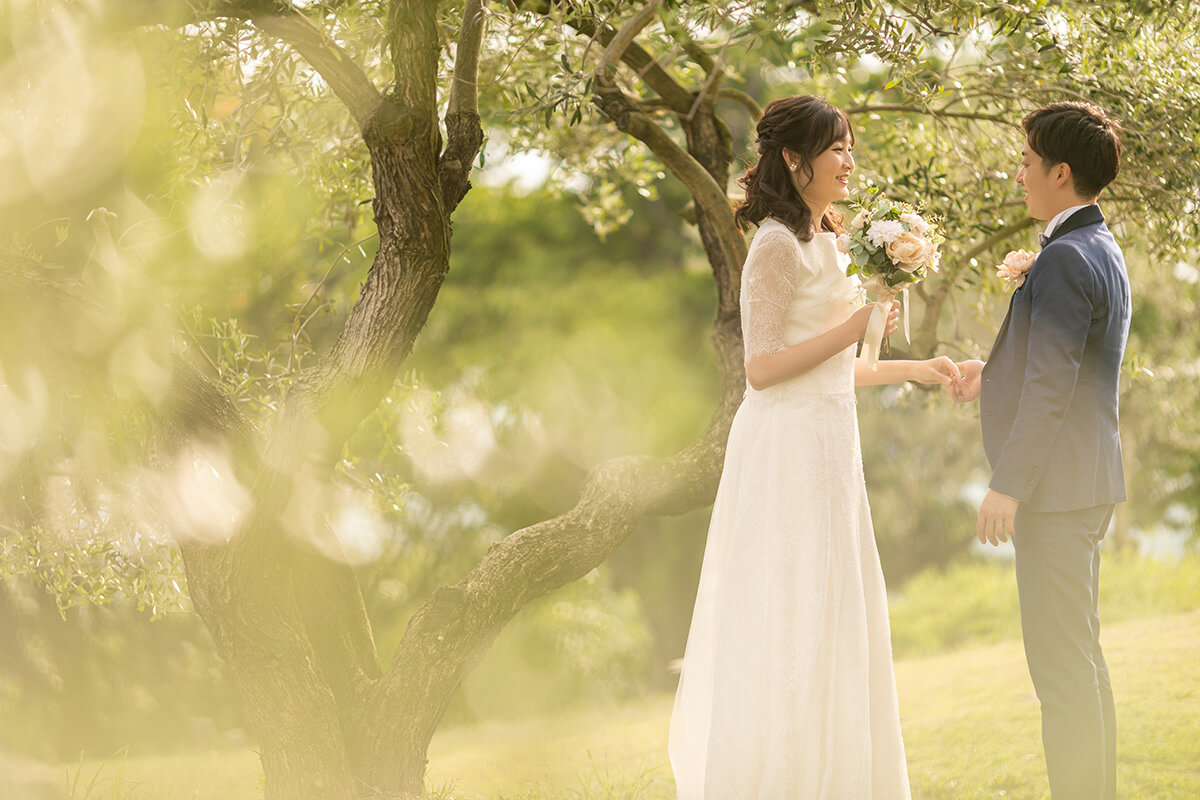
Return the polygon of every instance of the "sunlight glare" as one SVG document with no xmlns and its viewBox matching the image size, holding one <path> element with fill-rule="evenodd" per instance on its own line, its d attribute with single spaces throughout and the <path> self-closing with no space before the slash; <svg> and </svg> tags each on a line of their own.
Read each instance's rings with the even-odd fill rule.
<svg viewBox="0 0 1200 800">
<path fill-rule="evenodd" d="M 175 501 L 168 510 L 173 519 L 175 529 L 184 536 L 204 542 L 216 544 L 228 542 L 237 531 L 249 507 L 249 494 L 234 475 L 232 463 L 227 453 L 218 447 L 196 443 L 182 450 L 177 458 L 173 474 L 171 498 Z"/>
</svg>

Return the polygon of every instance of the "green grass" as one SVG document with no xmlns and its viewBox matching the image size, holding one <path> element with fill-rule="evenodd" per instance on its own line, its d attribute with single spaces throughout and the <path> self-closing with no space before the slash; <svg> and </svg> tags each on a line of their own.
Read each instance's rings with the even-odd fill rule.
<svg viewBox="0 0 1200 800">
<path fill-rule="evenodd" d="M 437 798 L 468 800 L 672 800 L 673 783 L 665 752 L 672 696 L 662 693 L 631 704 L 516 721 L 488 723 L 440 731 L 431 746 L 428 784 Z M 912 790 L 917 800 L 1047 799 L 1041 752 L 1038 709 L 1018 638 L 929 656 L 902 658 L 896 664 Z M 1116 693 L 1119 730 L 1119 777 L 1122 800 L 1182 800 L 1200 795 L 1200 611 L 1108 624 L 1103 638 Z M 95 797 L 249 800 L 262 797 L 260 771 L 252 751 L 169 758 L 127 758 L 122 779 L 137 791 L 110 795 L 101 779 Z M 82 768 L 89 779 L 93 765 Z"/>
<path fill-rule="evenodd" d="M 92 760 L 65 766 L 64 799 L 69 800 L 260 800 L 263 796 L 263 780 L 259 758 L 256 752 L 246 749 L 232 752 L 215 751 L 183 755 L 136 757 L 121 754 L 102 760 Z"/>
<path fill-rule="evenodd" d="M 896 596 L 888 598 L 893 647 L 897 658 L 937 654 L 959 648 L 1016 639 L 1021 635 L 1016 582 L 1012 563 L 974 560 L 957 563 L 944 570 L 929 570 L 912 578 Z M 1193 551 L 1177 563 L 1137 557 L 1136 552 L 1128 551 L 1106 552 L 1102 555 L 1100 608 L 1103 628 L 1127 620 L 1200 610 L 1200 552 Z"/>
<path fill-rule="evenodd" d="M 929 657 L 901 659 L 896 665 L 913 796 L 921 800 L 1039 799 L 1047 797 L 1041 751 L 1039 712 L 1018 639 Z M 663 694 L 636 705 L 505 725 L 493 724 L 440 733 L 431 750 L 431 784 L 454 782 L 453 796 L 465 800 L 498 797 L 547 800 L 600 797 L 634 800 L 671 800 L 674 788 L 666 758 L 666 741 L 672 697 Z M 1189 613 L 1110 625 L 1103 638 L 1117 696 L 1119 735 L 1119 777 L 1122 800 L 1182 800 L 1200 795 L 1200 613 Z"/>
</svg>

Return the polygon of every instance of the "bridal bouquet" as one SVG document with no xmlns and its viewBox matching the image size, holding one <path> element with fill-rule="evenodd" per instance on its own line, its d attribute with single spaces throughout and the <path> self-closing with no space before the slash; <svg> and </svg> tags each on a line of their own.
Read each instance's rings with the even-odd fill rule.
<svg viewBox="0 0 1200 800">
<path fill-rule="evenodd" d="M 935 223 L 924 218 L 912 205 L 885 199 L 876 187 L 871 187 L 866 197 L 850 204 L 858 210 L 845 233 L 838 237 L 838 248 L 852 258 L 846 275 L 860 274 L 864 280 L 863 287 L 877 298 L 864 340 L 863 356 L 873 370 L 877 365 L 885 324 L 893 301 L 899 295 L 902 300 L 903 325 L 906 341 L 910 341 L 909 325 L 906 310 L 907 290 L 924 279 L 930 270 L 936 272 L 940 261 L 939 246 L 945 239 Z"/>
</svg>

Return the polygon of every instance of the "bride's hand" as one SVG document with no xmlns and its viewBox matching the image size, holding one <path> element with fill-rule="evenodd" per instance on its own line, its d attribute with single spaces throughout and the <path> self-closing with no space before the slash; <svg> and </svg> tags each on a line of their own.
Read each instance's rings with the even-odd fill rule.
<svg viewBox="0 0 1200 800">
<path fill-rule="evenodd" d="M 911 380 L 924 384 L 939 384 L 949 386 L 958 380 L 960 374 L 957 364 L 945 355 L 931 359 L 913 362 L 913 374 Z"/>
<path fill-rule="evenodd" d="M 871 316 L 875 308 L 875 303 L 871 303 L 857 310 L 851 318 L 850 323 L 857 333 L 857 337 L 861 339 L 865 336 Z M 898 330 L 900 322 L 900 304 L 898 300 L 893 302 L 885 328 L 884 337 L 890 336 Z"/>
<path fill-rule="evenodd" d="M 900 313 L 901 305 L 897 299 L 892 305 L 887 322 L 884 333 L 885 338 L 896 332 L 900 326 Z"/>
</svg>

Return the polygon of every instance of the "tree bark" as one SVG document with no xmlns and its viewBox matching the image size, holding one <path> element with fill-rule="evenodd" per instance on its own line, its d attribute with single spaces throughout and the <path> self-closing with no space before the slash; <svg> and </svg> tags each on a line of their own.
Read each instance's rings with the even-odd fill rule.
<svg viewBox="0 0 1200 800">
<path fill-rule="evenodd" d="M 373 207 L 380 243 L 359 297 L 330 353 L 314 368 L 298 377 L 282 402 L 252 484 L 252 513 L 228 545 L 184 545 L 183 552 L 191 596 L 240 687 L 254 734 L 260 743 L 268 798 L 349 798 L 365 792 L 360 735 L 364 704 L 381 672 L 358 583 L 349 568 L 312 550 L 309 538 L 328 535 L 307 499 L 325 486 L 345 440 L 385 395 L 426 320 L 448 269 L 449 214 L 467 190 L 465 170 L 444 169 L 436 110 L 438 50 L 435 3 L 396 0 L 388 10 L 396 80 L 391 91 L 381 97 L 354 66 L 294 9 L 278 3 L 250 3 L 246 16 L 265 31 L 289 40 L 321 71 L 361 125 L 370 156 L 375 194 Z M 481 139 L 477 112 L 459 102 L 451 136 L 458 162 L 470 165 Z M 196 420 L 177 419 L 181 442 L 212 415 L 197 415 Z M 481 19 L 476 17 L 466 49 L 477 48 Z M 391 727 L 407 727 L 404 719 L 391 719 Z"/>
</svg>

